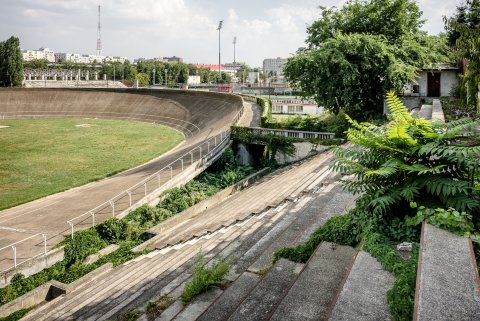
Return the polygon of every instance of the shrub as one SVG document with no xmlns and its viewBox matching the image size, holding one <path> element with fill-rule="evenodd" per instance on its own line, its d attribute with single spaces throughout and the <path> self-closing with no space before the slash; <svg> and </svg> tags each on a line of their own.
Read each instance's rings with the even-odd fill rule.
<svg viewBox="0 0 480 321">
<path fill-rule="evenodd" d="M 123 240 L 125 240 L 126 226 L 127 225 L 126 220 L 122 220 L 115 218 L 110 218 L 98 225 L 97 225 L 96 229 L 99 235 L 102 239 L 107 241 L 110 243 L 118 243 Z"/>
<path fill-rule="evenodd" d="M 387 102 L 392 113 L 389 117 L 389 123 L 381 127 L 370 123 L 359 123 L 347 117 L 352 126 L 347 133 L 348 139 L 355 147 L 346 149 L 336 148 L 333 169 L 350 176 L 342 182 L 348 191 L 361 195 L 357 204 L 361 203 L 365 211 L 380 219 L 399 217 L 403 221 L 405 217 L 414 213 L 408 203 L 415 202 L 422 206 L 433 208 L 454 208 L 459 211 L 466 211 L 477 214 L 480 208 L 480 195 L 473 188 L 475 173 L 480 161 L 480 148 L 476 128 L 480 122 L 467 119 L 445 124 L 413 118 L 403 104 L 393 93 L 388 93 Z"/>
<path fill-rule="evenodd" d="M 79 262 L 83 261 L 86 257 L 97 252 L 101 249 L 107 246 L 110 243 L 106 240 L 101 238 L 99 234 L 96 229 L 89 229 L 82 231 L 77 231 L 74 235 L 73 239 L 69 238 L 65 246 L 65 251 L 64 260 L 67 267 L 74 264 L 75 262 Z"/>
<path fill-rule="evenodd" d="M 0 318 L 0 321 L 15 321 L 19 320 L 25 316 L 32 308 L 26 308 L 17 311 L 11 314 L 6 317 Z"/>
<path fill-rule="evenodd" d="M 230 267 L 225 261 L 221 260 L 217 262 L 210 267 L 206 267 L 204 257 L 200 255 L 197 259 L 194 269 L 192 277 L 190 281 L 186 283 L 185 288 L 181 295 L 181 298 L 184 303 L 188 303 L 192 301 L 197 295 L 207 291 L 210 287 L 214 285 L 218 285 L 222 283 L 225 277 L 229 273 Z"/>
</svg>

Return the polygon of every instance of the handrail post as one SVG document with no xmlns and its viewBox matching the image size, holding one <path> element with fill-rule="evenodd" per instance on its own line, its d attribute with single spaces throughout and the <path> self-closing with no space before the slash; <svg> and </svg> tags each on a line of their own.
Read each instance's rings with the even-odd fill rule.
<svg viewBox="0 0 480 321">
<path fill-rule="evenodd" d="M 71 229 L 71 237 L 73 241 L 74 235 L 74 226 L 72 222 L 68 221 L 66 222 L 70 225 Z"/>
<path fill-rule="evenodd" d="M 89 212 L 92 217 L 92 227 L 96 226 L 95 225 L 95 213 L 93 211 L 89 211 Z"/>
<path fill-rule="evenodd" d="M 202 157 L 202 148 L 203 147 L 199 146 L 200 152 L 199 158 L 201 159 Z"/>
<path fill-rule="evenodd" d="M 129 205 L 131 208 L 132 204 L 132 193 L 129 189 L 129 191 L 127 191 L 128 197 L 129 195 Z"/>
<path fill-rule="evenodd" d="M 16 247 L 12 245 L 11 247 L 13 251 L 14 264 L 14 268 L 18 267 L 17 266 L 17 260 L 16 251 Z"/>
<path fill-rule="evenodd" d="M 145 182 L 144 185 L 144 193 L 146 197 L 147 194 L 147 182 Z"/>
<path fill-rule="evenodd" d="M 217 136 L 215 136 L 214 139 L 215 147 L 217 144 Z"/>
<path fill-rule="evenodd" d="M 170 177 L 171 175 L 170 179 L 174 178 L 173 177 L 173 169 L 171 165 L 169 166 L 170 170 Z"/>
<path fill-rule="evenodd" d="M 115 217 L 115 208 L 114 201 L 110 200 L 109 202 L 111 207 L 112 207 L 112 217 Z"/>
<path fill-rule="evenodd" d="M 210 141 L 207 141 L 207 153 L 211 152 L 210 151 Z"/>
<path fill-rule="evenodd" d="M 183 158 L 180 159 L 181 163 L 181 167 L 183 173 L 184 167 L 184 163 Z"/>
<path fill-rule="evenodd" d="M 191 158 L 191 164 L 193 164 L 193 160 L 194 156 L 193 157 L 193 152 L 194 151 L 190 152 Z"/>
<path fill-rule="evenodd" d="M 46 239 L 46 234 L 42 234 L 44 242 L 44 256 L 47 252 L 47 248 Z"/>
</svg>

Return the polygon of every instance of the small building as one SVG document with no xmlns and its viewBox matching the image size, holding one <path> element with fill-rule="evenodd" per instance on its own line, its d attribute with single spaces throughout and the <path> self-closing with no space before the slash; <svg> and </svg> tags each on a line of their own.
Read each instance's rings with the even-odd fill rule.
<svg viewBox="0 0 480 321">
<path fill-rule="evenodd" d="M 415 82 L 405 86 L 404 96 L 434 97 L 449 96 L 451 91 L 458 83 L 458 74 L 460 71 L 459 67 L 446 63 L 441 63 L 437 66 L 433 66 L 422 68 Z"/>
<path fill-rule="evenodd" d="M 271 97 L 270 99 L 272 103 L 272 113 L 275 114 L 312 115 L 316 115 L 320 114 L 324 112 L 324 108 L 319 106 L 318 105 L 315 100 L 311 99 L 291 98 L 275 97 Z"/>
<path fill-rule="evenodd" d="M 49 62 L 55 62 L 55 53 L 54 51 L 49 49 L 50 48 L 40 48 L 37 50 L 22 50 L 22 56 L 24 61 L 29 61 L 37 59 L 42 60 L 46 60 Z"/>
</svg>

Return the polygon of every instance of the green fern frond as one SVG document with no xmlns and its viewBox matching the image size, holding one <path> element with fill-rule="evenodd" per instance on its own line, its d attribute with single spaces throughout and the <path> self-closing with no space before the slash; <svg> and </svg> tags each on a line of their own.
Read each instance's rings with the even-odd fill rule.
<svg viewBox="0 0 480 321">
<path fill-rule="evenodd" d="M 394 119 L 401 119 L 406 121 L 410 121 L 414 119 L 408 110 L 402 102 L 395 94 L 392 90 L 386 95 L 386 102 L 389 109 L 391 113 L 391 117 Z"/>
</svg>

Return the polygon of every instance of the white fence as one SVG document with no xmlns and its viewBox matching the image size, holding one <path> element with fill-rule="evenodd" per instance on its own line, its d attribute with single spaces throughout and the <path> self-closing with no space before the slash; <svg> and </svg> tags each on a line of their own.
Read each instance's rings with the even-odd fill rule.
<svg viewBox="0 0 480 321">
<path fill-rule="evenodd" d="M 247 129 L 254 134 L 261 135 L 271 135 L 287 137 L 299 139 L 332 139 L 336 136 L 334 133 L 324 132 L 313 132 L 303 131 L 287 130 L 271 129 L 265 128 L 253 127 Z"/>
</svg>

